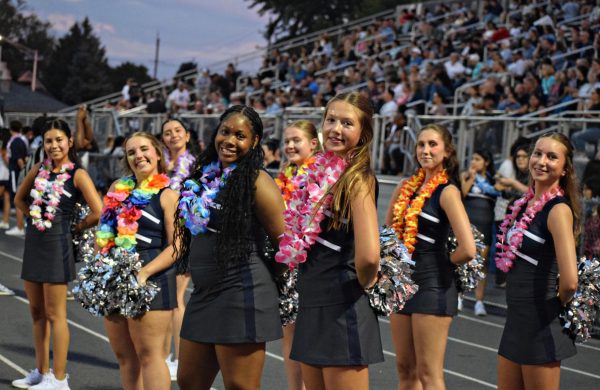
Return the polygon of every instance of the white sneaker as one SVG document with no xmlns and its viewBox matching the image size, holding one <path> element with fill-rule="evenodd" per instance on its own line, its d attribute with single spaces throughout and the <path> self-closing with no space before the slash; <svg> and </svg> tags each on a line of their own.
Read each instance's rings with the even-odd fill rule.
<svg viewBox="0 0 600 390">
<path fill-rule="evenodd" d="M 477 301 L 475 304 L 474 309 L 475 315 L 478 316 L 486 316 L 487 314 L 484 304 L 482 301 Z"/>
<path fill-rule="evenodd" d="M 462 296 L 459 296 L 458 298 L 458 302 L 457 307 L 458 311 L 463 311 L 464 306 L 463 304 L 463 300 Z"/>
<path fill-rule="evenodd" d="M 24 389 L 28 389 L 32 386 L 36 385 L 42 382 L 44 376 L 39 372 L 37 368 L 33 370 L 23 378 L 12 381 L 12 386 L 17 388 Z"/>
<path fill-rule="evenodd" d="M 178 364 L 178 360 L 172 360 L 174 361 L 168 360 L 167 359 L 167 363 L 169 370 L 171 381 L 176 381 L 177 379 Z"/>
<path fill-rule="evenodd" d="M 34 386 L 29 387 L 30 390 L 70 390 L 68 383 L 68 375 L 65 376 L 65 379 L 61 380 L 56 379 L 53 373 L 49 372 L 43 376 L 43 380 L 38 384 Z"/>
<path fill-rule="evenodd" d="M 0 296 L 10 296 L 15 295 L 15 292 L 2 284 L 0 284 Z"/>
<path fill-rule="evenodd" d="M 25 229 L 20 229 L 16 226 L 14 226 L 14 227 L 6 231 L 5 234 L 11 236 L 17 236 L 21 237 L 25 235 Z"/>
<path fill-rule="evenodd" d="M 10 226 L 8 222 L 0 222 L 0 229 L 9 229 Z"/>
</svg>

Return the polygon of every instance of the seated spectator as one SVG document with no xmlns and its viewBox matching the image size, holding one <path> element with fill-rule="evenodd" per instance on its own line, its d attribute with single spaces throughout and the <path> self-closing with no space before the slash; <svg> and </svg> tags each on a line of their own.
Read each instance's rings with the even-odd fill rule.
<svg viewBox="0 0 600 390">
<path fill-rule="evenodd" d="M 394 92 L 392 88 L 387 88 L 382 96 L 383 104 L 380 109 L 379 114 L 386 119 L 391 120 L 396 114 L 398 110 L 398 105 L 394 100 L 395 96 Z"/>
<path fill-rule="evenodd" d="M 190 103 L 190 95 L 184 82 L 179 82 L 177 88 L 172 91 L 169 95 L 167 99 L 167 105 L 172 112 L 177 112 L 181 110 L 187 110 Z"/>
<path fill-rule="evenodd" d="M 600 204 L 596 202 L 600 199 L 600 175 L 598 175 L 593 176 L 584 181 L 583 186 L 583 193 L 585 209 L 584 210 L 585 220 L 583 230 L 583 255 L 591 259 L 593 257 L 600 258 Z"/>
<path fill-rule="evenodd" d="M 460 60 L 459 54 L 454 52 L 450 56 L 449 60 L 444 63 L 445 70 L 450 79 L 454 80 L 454 84 L 456 85 L 456 79 L 463 79 L 466 71 L 466 69 Z"/>
<path fill-rule="evenodd" d="M 147 113 L 151 114 L 155 114 L 164 113 L 167 111 L 165 102 L 162 95 L 161 91 L 155 91 L 152 97 L 146 105 L 146 109 Z"/>
<path fill-rule="evenodd" d="M 600 136 L 600 124 L 596 123 L 590 123 L 586 128 L 575 133 L 571 137 L 575 150 L 582 153 L 586 153 L 586 143 L 596 143 L 597 146 Z M 592 93 L 590 101 L 586 105 L 585 111 L 600 111 L 600 88 L 595 88 Z M 583 115 L 588 118 L 600 119 L 600 114 L 590 114 Z"/>
<path fill-rule="evenodd" d="M 262 148 L 264 153 L 264 165 L 266 169 L 275 171 L 279 170 L 281 157 L 280 152 L 280 140 L 275 138 L 271 138 L 266 141 L 262 144 Z"/>
<path fill-rule="evenodd" d="M 447 115 L 448 113 L 446 108 L 444 104 L 444 100 L 441 94 L 434 92 L 432 100 L 432 104 L 428 111 L 429 116 L 430 115 Z"/>
<path fill-rule="evenodd" d="M 507 112 L 508 113 L 516 111 L 520 109 L 521 105 L 517 99 L 512 88 L 510 86 L 506 86 L 504 91 L 505 91 L 504 95 L 502 96 L 497 108 L 498 110 Z"/>
<path fill-rule="evenodd" d="M 265 113 L 265 114 L 274 115 L 281 113 L 282 109 L 278 103 L 276 101 L 275 97 L 272 93 L 268 93 L 265 97 L 266 106 Z"/>
</svg>

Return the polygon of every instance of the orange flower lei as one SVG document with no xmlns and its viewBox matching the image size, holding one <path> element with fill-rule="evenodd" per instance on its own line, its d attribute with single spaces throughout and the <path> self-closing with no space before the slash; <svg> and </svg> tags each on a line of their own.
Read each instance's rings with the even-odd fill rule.
<svg viewBox="0 0 600 390">
<path fill-rule="evenodd" d="M 288 165 L 283 171 L 281 171 L 275 181 L 282 193 L 287 209 L 287 205 L 295 189 L 301 185 L 298 180 L 294 180 L 295 178 L 300 176 L 306 174 L 306 170 L 308 166 L 315 162 L 316 158 L 314 156 L 310 156 L 299 167 L 293 164 Z"/>
<path fill-rule="evenodd" d="M 394 220 L 392 227 L 395 231 L 399 239 L 403 241 L 410 254 L 415 251 L 415 245 L 417 241 L 416 236 L 418 232 L 418 216 L 427 199 L 431 197 L 433 193 L 440 184 L 444 184 L 448 182 L 448 176 L 445 169 L 442 170 L 428 181 L 426 185 L 420 190 L 418 195 L 411 201 L 411 197 L 421 186 L 425 178 L 425 170 L 419 169 L 418 173 L 405 181 L 400 190 L 400 193 L 393 209 L 394 215 Z"/>
</svg>

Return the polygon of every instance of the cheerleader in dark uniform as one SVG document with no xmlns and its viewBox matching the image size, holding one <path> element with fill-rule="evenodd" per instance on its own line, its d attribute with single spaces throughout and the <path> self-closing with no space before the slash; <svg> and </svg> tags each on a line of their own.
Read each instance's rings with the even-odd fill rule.
<svg viewBox="0 0 600 390">
<path fill-rule="evenodd" d="M 399 389 L 444 388 L 443 365 L 448 332 L 452 319 L 457 311 L 457 292 L 454 277 L 454 266 L 475 257 L 475 246 L 468 218 L 461 200 L 456 153 L 450 133 L 443 127 L 434 124 L 423 127 L 417 135 L 416 158 L 420 167 L 417 173 L 400 184 L 395 191 L 386 215 L 386 224 L 391 225 L 412 254 L 412 260 L 416 263 L 413 279 L 419 287 L 418 291 L 406 304 L 402 312 L 391 315 L 391 325 L 396 355 L 396 364 L 400 379 Z M 456 251 L 449 257 L 446 245 L 450 227 L 454 232 L 458 242 Z"/>
<path fill-rule="evenodd" d="M 299 265 L 297 288 L 299 293 L 299 310 L 290 358 L 301 362 L 302 376 L 307 389 L 369 389 L 368 365 L 384 361 L 377 317 L 369 304 L 364 289 L 374 285 L 379 267 L 379 237 L 375 203 L 376 179 L 370 167 L 370 149 L 373 135 L 372 108 L 367 98 L 355 92 L 335 96 L 327 105 L 323 121 L 323 145 L 327 154 L 316 155 L 315 167 L 327 167 L 326 172 L 299 190 L 298 194 L 308 194 L 307 203 L 299 205 L 295 212 L 306 217 L 303 222 L 295 223 L 286 210 L 286 234 L 281 242 L 277 260 L 292 265 Z M 309 235 L 311 247 L 296 253 L 293 241 Z M 313 193 L 316 183 L 321 189 L 318 194 Z M 320 226 L 320 233 L 310 233 Z"/>
<path fill-rule="evenodd" d="M 101 202 L 94 185 L 87 172 L 80 168 L 69 126 L 62 120 L 57 119 L 46 123 L 43 133 L 43 143 L 46 159 L 41 163 L 35 165 L 27 175 L 16 194 L 15 204 L 29 219 L 26 231 L 22 275 L 33 321 L 33 330 L 36 361 L 36 369 L 24 378 L 13 382 L 13 386 L 21 388 L 46 389 L 68 389 L 66 370 L 69 336 L 66 314 L 67 283 L 76 277 L 71 231 L 71 221 L 75 204 L 83 197 L 92 211 L 75 229 L 80 231 L 95 225 L 100 215 Z M 51 335 L 53 342 L 53 370 L 49 371 L 49 344 Z"/>
<path fill-rule="evenodd" d="M 317 129 L 313 123 L 307 120 L 300 120 L 289 125 L 284 131 L 284 153 L 288 161 L 279 174 L 275 181 L 282 192 L 285 202 L 289 203 L 293 190 L 300 184 L 296 180 L 306 174 L 305 169 L 316 160 L 314 158 L 314 153 L 321 150 Z M 289 358 L 294 335 L 295 325 L 293 322 L 283 326 L 283 344 L 282 349 L 288 382 L 288 390 L 304 390 L 304 386 L 301 373 L 301 368 L 299 363 Z"/>
<path fill-rule="evenodd" d="M 485 245 L 482 256 L 486 259 L 485 266 L 487 270 L 487 260 L 492 239 L 492 228 L 494 221 L 494 211 L 496 199 L 501 193 L 493 187 L 495 183 L 494 178 L 495 171 L 492 156 L 490 152 L 484 149 L 480 149 L 473 153 L 469 170 L 465 172 L 461 175 L 461 189 L 464 200 L 463 200 L 467 214 L 471 223 L 484 235 L 483 241 Z M 477 316 L 483 316 L 487 315 L 483 301 L 485 292 L 486 280 L 484 279 L 477 284 L 475 291 L 476 300 L 474 311 Z M 459 310 L 462 310 L 462 296 L 459 300 Z"/>
<path fill-rule="evenodd" d="M 274 279 L 274 261 L 263 256 L 266 237 L 275 245 L 283 230 L 284 203 L 280 191 L 269 174 L 262 169 L 263 153 L 260 144 L 263 133 L 262 123 L 257 113 L 249 106 L 235 105 L 224 112 L 210 144 L 200 156 L 191 177 L 184 184 L 179 202 L 179 218 L 175 234 L 182 239 L 181 249 L 177 254 L 178 262 L 189 259 L 194 290 L 185 311 L 181 332 L 178 383 L 182 389 L 209 389 L 220 370 L 227 389 L 258 389 L 265 358 L 265 342 L 282 338 L 277 289 Z"/>
<path fill-rule="evenodd" d="M 498 237 L 499 252 L 496 257 L 497 266 L 507 273 L 507 317 L 498 353 L 498 386 L 499 390 L 532 389 L 559 389 L 561 360 L 576 355 L 574 340 L 562 330 L 558 316 L 566 303 L 572 299 L 577 287 L 577 266 L 574 231 L 580 222 L 580 206 L 572 160 L 573 148 L 567 137 L 558 133 L 549 133 L 538 138 L 528 164 L 533 185 L 525 196 L 515 202 L 512 210 L 502 223 Z"/>
<path fill-rule="evenodd" d="M 180 192 L 184 180 L 189 177 L 194 166 L 196 159 L 197 152 L 190 142 L 191 134 L 180 120 L 171 118 L 166 120 L 161 126 L 162 132 L 162 140 L 166 147 L 165 151 L 165 163 L 168 175 L 170 176 L 170 183 L 169 187 L 175 191 Z M 166 351 L 168 355 L 167 362 L 172 380 L 176 380 L 179 351 L 179 336 L 185 308 L 185 292 L 191 278 L 189 270 L 177 276 L 177 306 L 173 311 L 172 327 L 170 332 L 172 336 L 167 338 Z M 171 354 L 171 338 L 174 340 L 174 354 Z"/>
<path fill-rule="evenodd" d="M 168 187 L 169 179 L 166 175 L 161 142 L 148 133 L 138 132 L 129 137 L 124 144 L 126 167 L 134 176 L 118 179 L 111 187 L 104 199 L 104 207 L 96 242 L 102 252 L 114 246 L 138 252 L 143 265 L 137 276 L 138 282 L 143 285 L 149 280 L 159 286 L 160 290 L 151 303 L 149 311 L 138 317 L 130 318 L 114 313 L 106 316 L 104 322 L 111 345 L 118 361 L 122 384 L 125 389 L 164 389 L 170 387 L 170 376 L 166 361 L 165 344 L 173 309 L 177 306 L 173 240 L 174 218 L 178 194 Z M 104 239 L 100 232 L 111 230 L 110 226 L 118 226 L 115 238 Z"/>
</svg>

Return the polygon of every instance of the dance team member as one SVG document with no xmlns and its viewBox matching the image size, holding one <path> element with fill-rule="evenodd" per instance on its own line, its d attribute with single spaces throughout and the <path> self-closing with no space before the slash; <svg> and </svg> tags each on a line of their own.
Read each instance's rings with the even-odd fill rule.
<svg viewBox="0 0 600 390">
<path fill-rule="evenodd" d="M 581 207 L 573 164 L 573 147 L 568 138 L 559 133 L 549 133 L 541 136 L 536 142 L 529 161 L 529 169 L 532 186 L 526 194 L 516 202 L 500 227 L 496 263 L 499 269 L 507 272 L 507 317 L 498 352 L 498 386 L 499 390 L 530 389 L 559 389 L 561 361 L 576 354 L 574 340 L 562 329 L 558 316 L 573 296 L 577 287 L 577 263 L 574 231 L 580 226 Z"/>
<path fill-rule="evenodd" d="M 290 358 L 301 363 L 302 377 L 307 389 L 369 389 L 368 365 L 384 361 L 377 317 L 370 305 L 364 290 L 375 283 L 379 266 L 379 237 L 375 201 L 377 189 L 376 179 L 370 165 L 370 148 L 373 136 L 373 109 L 368 99 L 356 92 L 338 95 L 330 100 L 326 108 L 322 124 L 325 154 L 318 154 L 312 169 L 319 169 L 323 172 L 305 187 L 296 189 L 307 198 L 307 203 L 297 206 L 305 212 L 295 209 L 303 218 L 292 220 L 286 210 L 286 234 L 281 242 L 277 259 L 293 267 L 299 264 L 297 288 L 299 293 L 299 310 Z M 294 251 L 293 241 L 304 239 L 309 237 L 311 248 Z M 313 192 L 315 184 L 319 186 L 318 194 Z"/>
<path fill-rule="evenodd" d="M 487 275 L 489 249 L 492 242 L 493 226 L 495 216 L 494 211 L 496 199 L 501 194 L 494 186 L 495 182 L 494 178 L 495 172 L 492 155 L 488 150 L 482 149 L 474 151 L 469 169 L 461 175 L 461 190 L 463 197 L 464 206 L 470 221 L 483 235 L 483 242 L 485 245 L 482 255 L 485 259 L 484 267 Z M 474 307 L 474 311 L 477 316 L 485 316 L 487 313 L 483 302 L 485 293 L 486 279 L 481 279 L 477 285 L 475 292 L 476 302 Z M 462 297 L 459 297 L 459 310 L 462 310 Z"/>
<path fill-rule="evenodd" d="M 125 250 L 138 253 L 142 262 L 142 267 L 137 275 L 138 282 L 143 285 L 149 280 L 161 288 L 151 303 L 149 310 L 141 316 L 128 318 L 116 313 L 106 316 L 104 322 L 112 349 L 118 361 L 123 387 L 127 390 L 167 389 L 170 385 L 170 374 L 166 363 L 165 342 L 171 321 L 172 311 L 177 306 L 173 240 L 174 220 L 178 194 L 169 188 L 169 179 L 166 173 L 162 143 L 149 133 L 136 132 L 124 142 L 125 168 L 133 175 L 124 177 L 113 183 L 104 199 L 104 206 L 97 235 L 97 243 L 102 253 L 108 253 L 111 247 L 119 247 Z"/>
<path fill-rule="evenodd" d="M 386 215 L 386 224 L 392 226 L 409 251 L 416 266 L 412 278 L 419 287 L 418 292 L 408 301 L 401 312 L 391 315 L 391 326 L 396 355 L 396 364 L 400 379 L 399 389 L 444 389 L 443 365 L 448 333 L 452 318 L 457 312 L 457 292 L 454 275 L 455 265 L 472 259 L 475 255 L 475 246 L 468 218 L 461 199 L 456 152 L 450 133 L 442 126 L 431 124 L 422 128 L 417 135 L 416 159 L 420 167 L 416 174 L 403 182 L 396 188 Z M 454 253 L 449 257 L 446 246 L 450 228 L 454 231 L 458 244 Z"/>
<path fill-rule="evenodd" d="M 275 245 L 284 228 L 283 219 L 284 203 L 279 189 L 267 172 L 262 169 L 264 155 L 260 143 L 263 133 L 263 125 L 257 113 L 249 106 L 235 105 L 225 111 L 207 149 L 200 155 L 190 181 L 185 181 L 179 201 L 179 219 L 175 233 L 183 242 L 177 253 L 178 262 L 189 260 L 194 289 L 185 312 L 181 332 L 178 383 L 182 389 L 209 389 L 220 370 L 227 389 L 259 389 L 265 356 L 265 343 L 282 337 L 281 323 L 278 305 L 278 293 L 272 273 L 274 261 L 263 257 L 266 236 Z"/>
<path fill-rule="evenodd" d="M 89 215 L 74 228 L 79 231 L 92 227 L 98 222 L 102 205 L 93 182 L 87 172 L 80 167 L 69 126 L 64 120 L 56 119 L 46 123 L 42 132 L 45 159 L 30 170 L 16 194 L 15 204 L 29 220 L 26 229 L 22 273 L 32 318 L 36 368 L 24 378 L 13 381 L 12 385 L 19 388 L 41 389 L 69 389 L 66 367 L 70 335 L 67 322 L 67 283 L 76 278 L 75 263 L 71 232 L 71 222 L 75 205 L 82 197 L 91 209 Z M 53 370 L 49 368 L 50 337 L 53 341 Z"/>
<path fill-rule="evenodd" d="M 170 178 L 170 188 L 178 192 L 180 192 L 183 181 L 190 176 L 196 160 L 196 153 L 190 142 L 191 134 L 180 120 L 176 119 L 168 119 L 161 125 L 162 133 L 162 140 L 167 148 L 164 151 L 167 173 Z M 177 286 L 177 306 L 173 311 L 171 330 L 172 337 L 168 337 L 165 348 L 168 355 L 167 359 L 167 363 L 170 372 L 171 380 L 177 380 L 177 372 L 179 352 L 179 336 L 185 308 L 185 292 L 190 280 L 190 274 L 189 271 L 176 276 Z M 171 354 L 171 339 L 174 339 L 174 354 Z"/>
<path fill-rule="evenodd" d="M 288 162 L 279 174 L 275 181 L 282 192 L 286 204 L 290 201 L 291 194 L 301 182 L 295 181 L 303 176 L 307 167 L 315 161 L 313 154 L 321 149 L 317 130 L 313 123 L 307 120 L 299 120 L 289 125 L 284 131 L 284 153 Z M 295 327 L 294 322 L 283 326 L 283 354 L 286 370 L 289 390 L 299 390 L 304 389 L 301 372 L 301 368 L 299 363 L 289 359 Z"/>
</svg>

